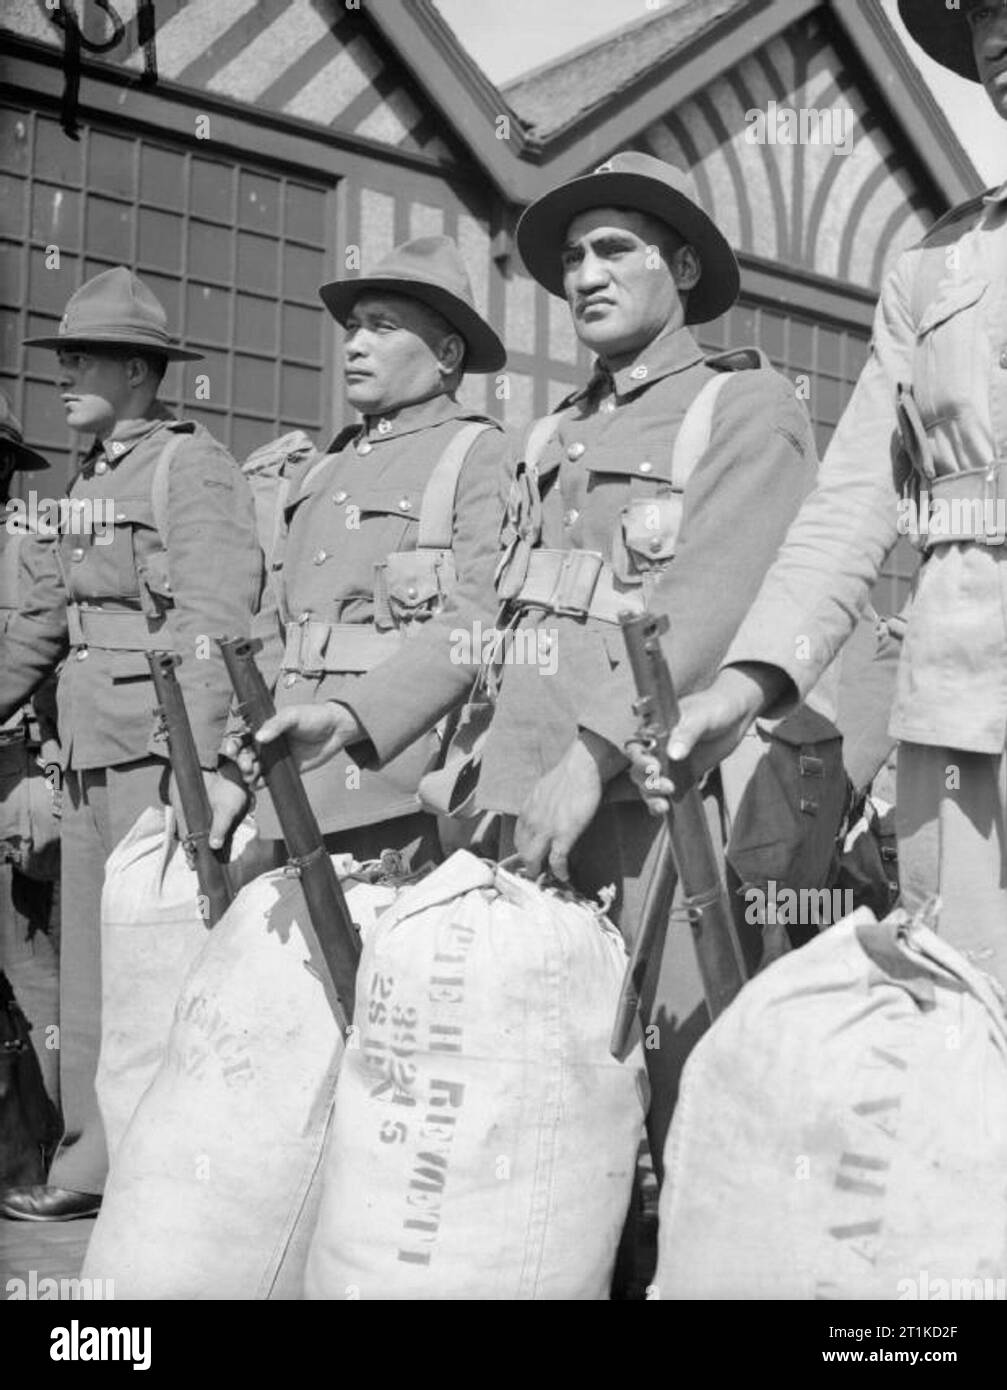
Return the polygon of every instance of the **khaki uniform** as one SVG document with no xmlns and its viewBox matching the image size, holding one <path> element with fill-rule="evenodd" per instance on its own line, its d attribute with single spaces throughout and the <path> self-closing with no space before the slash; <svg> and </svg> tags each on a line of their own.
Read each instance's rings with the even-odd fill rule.
<svg viewBox="0 0 1007 1390">
<path fill-rule="evenodd" d="M 710 440 L 683 492 L 673 493 L 670 478 L 675 439 L 690 404 L 714 373 L 687 328 L 664 334 L 612 376 L 602 370 L 567 404 L 538 464 L 540 507 L 527 483 L 515 483 L 503 532 L 508 562 L 501 571 L 499 593 L 519 588 L 522 571 L 546 593 L 553 579 L 568 587 L 556 591 L 568 613 L 516 602 L 517 647 L 529 659 L 504 665 L 479 779 L 478 805 L 514 817 L 540 777 L 558 764 L 581 727 L 595 731 L 619 747 L 635 730 L 633 686 L 616 617 L 620 609 L 644 598 L 672 615 L 670 660 L 680 692 L 698 689 L 711 679 L 815 476 L 817 459 L 808 419 L 790 384 L 765 364 L 731 374 L 717 401 Z M 659 823 L 650 818 L 625 775 L 608 787 L 605 804 L 570 858 L 575 885 L 592 895 L 611 882 L 618 888 L 613 911 L 631 940 L 653 871 Z M 654 1086 L 652 1134 L 662 1134 L 670 1118 L 682 1060 L 706 1022 L 702 992 L 687 931 L 671 931 L 651 1016 L 661 1029 L 661 1048 L 647 1053 Z M 354 708 L 383 760 L 396 754 L 406 725 L 397 703 L 372 681 Z M 588 614 L 576 611 L 576 579 L 559 580 L 560 563 L 543 582 L 539 566 L 574 550 L 593 551 L 612 568 L 598 577 Z M 387 691 L 413 686 L 408 652 L 388 670 Z M 656 530 L 646 525 L 648 505 L 657 503 L 661 524 Z M 607 620 L 592 614 L 606 599 Z"/>
<path fill-rule="evenodd" d="M 359 686 L 380 690 L 395 709 L 421 708 L 422 715 L 392 758 L 375 771 L 364 756 L 342 755 L 304 778 L 323 834 L 345 834 L 346 847 L 401 848 L 423 834 L 432 848 L 433 821 L 421 813 L 416 786 L 439 752 L 440 740 L 433 725 L 464 693 L 471 674 L 449 667 L 442 673 L 443 689 L 434 694 L 425 681 L 431 647 L 446 642 L 449 617 L 491 595 L 500 513 L 499 493 L 507 462 L 506 439 L 496 422 L 470 412 L 445 395 L 369 419 L 357 430 L 339 437 L 322 466 L 308 464 L 293 481 L 285 510 L 285 523 L 273 561 L 267 598 L 252 627 L 264 644 L 260 662 L 268 681 L 275 682 L 277 707 L 337 698 L 355 709 Z M 432 575 L 396 572 L 385 565 L 390 555 L 416 551 L 423 496 L 436 465 L 462 426 L 473 421 L 490 426 L 471 444 L 460 473 L 452 511 L 450 544 L 458 583 L 438 624 L 424 622 L 440 597 Z M 421 664 L 406 682 L 384 680 L 382 663 L 404 645 L 415 649 Z M 256 813 L 262 835 L 277 838 L 280 829 L 265 794 Z"/>
<path fill-rule="evenodd" d="M 921 244 L 902 255 L 885 282 L 875 318 L 872 353 L 825 456 L 818 489 L 802 510 L 726 660 L 769 662 L 787 673 L 801 696 L 846 639 L 881 563 L 896 539 L 901 515 L 913 528 L 924 555 L 909 609 L 890 732 L 899 739 L 897 820 L 903 902 L 912 909 L 937 892 L 943 897 L 939 930 L 1007 984 L 1007 840 L 1004 828 L 1004 751 L 1007 740 L 1007 572 L 1002 524 L 1007 495 L 1007 194 L 1007 184 L 955 210 L 933 228 Z M 925 484 L 911 476 L 897 445 L 897 387 L 911 384 L 922 435 L 919 447 L 936 477 Z M 976 503 L 992 534 L 951 537 Z M 798 634 L 811 638 L 811 651 L 794 645 Z"/>
<path fill-rule="evenodd" d="M 124 422 L 92 450 L 68 492 L 77 507 L 57 542 L 32 541 L 26 548 L 31 577 L 22 605 L 0 638 L 0 718 L 7 718 L 65 657 L 58 685 L 59 734 L 66 776 L 63 815 L 60 1069 L 65 1133 L 50 1174 L 51 1185 L 87 1192 L 101 1192 L 107 1163 L 93 1085 L 100 1035 L 100 901 L 105 859 L 142 809 L 164 798 L 167 744 L 156 728 L 154 692 L 143 647 L 172 648 L 182 656 L 179 675 L 201 764 L 214 769 L 232 691 L 212 639 L 221 634 L 246 635 L 261 590 L 262 566 L 249 488 L 229 454 L 200 426 L 175 420 L 158 405 L 148 420 Z M 170 443 L 173 450 L 168 474 L 164 536 L 155 525 L 154 483 L 158 461 Z"/>
<path fill-rule="evenodd" d="M 59 1022 L 58 977 L 59 906 L 54 883 L 26 877 L 7 863 L 0 864 L 0 963 L 32 1028 L 32 1038 L 50 1097 L 59 1102 L 59 1051 L 46 1045 L 47 1028 Z M 23 769 L 28 761 L 50 764 L 58 757 L 56 730 L 55 678 L 39 687 L 31 701 L 16 710 L 0 728 L 0 796 L 13 819 L 22 820 L 23 799 L 28 792 Z M 28 585 L 29 572 L 24 563 L 24 542 L 32 536 L 15 507 L 6 514 L 0 508 L 0 635 L 19 609 Z M 58 871 L 58 849 L 46 853 L 45 878 Z M 40 784 L 36 789 L 40 797 L 44 794 Z"/>
</svg>

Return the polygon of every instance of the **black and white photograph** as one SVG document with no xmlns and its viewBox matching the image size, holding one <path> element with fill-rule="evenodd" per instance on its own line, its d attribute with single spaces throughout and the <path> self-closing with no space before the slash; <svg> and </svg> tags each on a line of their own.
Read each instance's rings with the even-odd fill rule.
<svg viewBox="0 0 1007 1390">
<path fill-rule="evenodd" d="M 979 1363 L 973 1338 L 1007 1292 L 1007 0 L 3 0 L 0 4 L 0 1300 L 10 1303 L 3 1340 L 50 1366 L 161 1373 L 226 1301 L 244 1355 L 295 1315 L 260 1302 L 665 1302 L 665 1336 L 699 1335 L 740 1351 L 745 1328 L 806 1329 L 773 1365 Z"/>
</svg>

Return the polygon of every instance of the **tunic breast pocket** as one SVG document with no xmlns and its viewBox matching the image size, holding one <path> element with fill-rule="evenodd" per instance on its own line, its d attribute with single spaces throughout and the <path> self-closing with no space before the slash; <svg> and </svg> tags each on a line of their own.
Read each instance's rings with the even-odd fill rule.
<svg viewBox="0 0 1007 1390">
<path fill-rule="evenodd" d="M 923 313 L 917 331 L 913 379 L 914 391 L 926 429 L 937 428 L 945 421 L 953 421 L 970 409 L 988 374 L 987 337 L 983 320 L 984 298 L 989 284 L 983 279 L 972 277 L 967 280 L 945 283 Z"/>
<path fill-rule="evenodd" d="M 388 553 L 415 548 L 416 536 L 422 498 L 421 490 L 406 486 L 397 488 L 387 487 L 374 487 L 360 490 L 354 497 L 362 529 L 365 526 L 375 533 L 375 562 L 382 560 Z"/>
</svg>

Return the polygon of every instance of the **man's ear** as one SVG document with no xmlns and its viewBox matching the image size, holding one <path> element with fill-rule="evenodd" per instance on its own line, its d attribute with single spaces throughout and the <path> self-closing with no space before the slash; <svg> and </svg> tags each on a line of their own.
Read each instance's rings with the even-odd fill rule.
<svg viewBox="0 0 1007 1390">
<path fill-rule="evenodd" d="M 442 339 L 438 354 L 438 364 L 442 375 L 449 376 L 462 370 L 466 348 L 465 341 L 461 334 L 452 331 Z"/>
<path fill-rule="evenodd" d="M 702 267 L 699 255 L 693 246 L 686 244 L 674 251 L 670 260 L 670 266 L 678 291 L 689 291 L 695 288 L 701 278 Z"/>
<path fill-rule="evenodd" d="M 125 364 L 127 380 L 131 388 L 135 389 L 150 381 L 152 374 L 150 363 L 142 357 L 131 357 L 126 358 Z"/>
</svg>

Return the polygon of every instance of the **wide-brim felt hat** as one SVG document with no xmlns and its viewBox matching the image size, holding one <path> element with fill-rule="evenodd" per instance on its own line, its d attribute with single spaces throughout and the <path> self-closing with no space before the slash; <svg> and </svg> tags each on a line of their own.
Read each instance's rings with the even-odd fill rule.
<svg viewBox="0 0 1007 1390">
<path fill-rule="evenodd" d="M 88 346 L 130 347 L 156 353 L 173 360 L 202 360 L 202 354 L 179 347 L 168 331 L 166 311 L 151 290 L 136 276 L 125 267 L 120 266 L 100 273 L 80 287 L 69 300 L 56 334 L 24 339 L 26 345 L 60 349 Z"/>
<path fill-rule="evenodd" d="M 702 268 L 701 279 L 688 295 L 685 321 L 695 323 L 707 322 L 718 317 L 734 304 L 740 291 L 740 272 L 732 247 L 699 202 L 691 177 L 679 168 L 640 151 L 619 152 L 593 171 L 547 192 L 526 209 L 517 227 L 518 248 L 528 272 L 553 295 L 565 297 L 561 254 L 569 224 L 576 215 L 596 207 L 618 207 L 646 213 L 666 223 L 698 252 Z"/>
<path fill-rule="evenodd" d="M 445 236 L 425 236 L 406 242 L 392 250 L 369 275 L 327 283 L 318 289 L 321 299 L 334 318 L 343 326 L 357 300 L 364 292 L 399 294 L 415 299 L 440 313 L 464 337 L 467 349 L 464 366 L 466 372 L 485 373 L 501 369 L 506 363 L 506 350 L 497 334 L 476 309 L 470 281 L 463 261 L 454 240 Z"/>
<path fill-rule="evenodd" d="M 967 79 L 976 82 L 980 80 L 973 47 L 972 33 L 964 7 L 948 9 L 944 0 L 899 0 L 899 10 L 903 21 L 912 38 L 938 63 Z"/>
<path fill-rule="evenodd" d="M 14 413 L 6 396 L 0 391 L 0 456 L 12 457 L 16 470 L 35 471 L 50 468 L 50 463 L 46 458 L 24 444 L 21 425 Z"/>
</svg>

